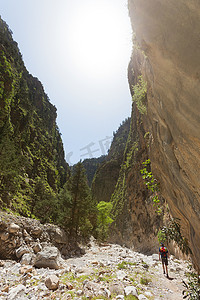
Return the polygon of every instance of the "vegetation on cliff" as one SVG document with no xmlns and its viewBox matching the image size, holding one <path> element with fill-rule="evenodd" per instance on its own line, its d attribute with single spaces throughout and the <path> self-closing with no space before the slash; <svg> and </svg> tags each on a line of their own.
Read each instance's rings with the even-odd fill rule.
<svg viewBox="0 0 200 300">
<path fill-rule="evenodd" d="M 96 199 L 97 203 L 101 201 L 109 202 L 112 194 L 114 190 L 118 179 L 125 148 L 130 128 L 130 118 L 128 118 L 122 122 L 118 129 L 113 135 L 113 140 L 110 148 L 104 162 L 100 164 L 95 174 L 92 184 L 92 193 L 94 198 Z"/>
<path fill-rule="evenodd" d="M 86 173 L 88 181 L 89 186 L 91 186 L 94 176 L 98 168 L 106 159 L 106 155 L 103 155 L 98 158 L 95 158 L 85 159 L 82 163 L 86 171 Z"/>
<path fill-rule="evenodd" d="M 39 217 L 46 215 L 49 221 L 51 212 L 56 195 L 65 182 L 69 171 L 68 166 L 64 159 L 64 155 L 63 146 L 59 130 L 56 124 L 56 108 L 50 103 L 42 85 L 37 78 L 32 77 L 25 68 L 17 43 L 12 40 L 12 33 L 4 21 L 0 18 L 0 200 L 1 208 L 9 208 L 25 216 L 34 216 Z"/>
</svg>

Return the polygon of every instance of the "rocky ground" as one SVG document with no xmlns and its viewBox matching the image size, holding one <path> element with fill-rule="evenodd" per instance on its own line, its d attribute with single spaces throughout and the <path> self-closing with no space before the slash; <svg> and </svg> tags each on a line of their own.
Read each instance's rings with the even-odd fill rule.
<svg viewBox="0 0 200 300">
<path fill-rule="evenodd" d="M 95 241 L 91 241 L 90 247 L 85 250 L 85 254 L 79 257 L 70 258 L 62 261 L 62 266 L 58 269 L 38 268 L 10 260 L 0 260 L 0 299 L 17 300 L 29 299 L 33 300 L 46 299 L 119 299 L 148 299 L 155 300 L 162 299 L 169 300 L 171 299 L 176 300 L 183 299 L 182 292 L 183 289 L 182 280 L 187 280 L 185 274 L 187 271 L 187 262 L 179 260 L 172 256 L 170 257 L 169 266 L 169 274 L 170 278 L 168 280 L 162 273 L 161 263 L 158 259 L 158 254 L 147 256 L 133 251 L 127 248 L 112 244 L 97 245 Z"/>
</svg>

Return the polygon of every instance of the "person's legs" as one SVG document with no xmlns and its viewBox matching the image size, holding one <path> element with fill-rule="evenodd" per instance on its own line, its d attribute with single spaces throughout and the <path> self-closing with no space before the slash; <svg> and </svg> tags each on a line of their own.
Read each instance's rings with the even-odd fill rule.
<svg viewBox="0 0 200 300">
<path fill-rule="evenodd" d="M 162 258 L 162 262 L 163 272 L 165 275 L 165 273 L 164 260 Z"/>
<path fill-rule="evenodd" d="M 166 258 L 165 263 L 165 267 L 167 276 L 168 278 L 168 260 Z"/>
</svg>

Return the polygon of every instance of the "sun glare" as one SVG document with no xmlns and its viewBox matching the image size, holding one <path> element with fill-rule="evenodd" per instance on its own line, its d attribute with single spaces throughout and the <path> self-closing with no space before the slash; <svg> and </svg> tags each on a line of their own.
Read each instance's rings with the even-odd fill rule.
<svg viewBox="0 0 200 300">
<path fill-rule="evenodd" d="M 123 11 L 119 5 L 119 1 L 98 0 L 94 1 L 83 1 L 79 6 L 79 8 L 73 16 L 72 14 L 66 33 L 66 46 L 69 58 L 78 72 L 81 72 L 83 76 L 99 78 L 109 76 L 118 70 L 123 60 L 129 58 L 130 46 L 130 27 L 127 10 L 124 3 Z"/>
</svg>

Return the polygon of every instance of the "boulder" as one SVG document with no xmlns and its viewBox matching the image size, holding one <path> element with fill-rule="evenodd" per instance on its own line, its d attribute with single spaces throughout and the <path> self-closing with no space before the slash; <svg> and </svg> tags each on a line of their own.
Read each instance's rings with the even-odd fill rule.
<svg viewBox="0 0 200 300">
<path fill-rule="evenodd" d="M 9 233 L 7 232 L 1 232 L 0 235 L 0 239 L 3 241 L 5 241 L 9 239 Z"/>
<path fill-rule="evenodd" d="M 117 279 L 122 280 L 128 275 L 123 271 L 120 270 L 116 272 L 116 275 Z"/>
<path fill-rule="evenodd" d="M 45 283 L 46 287 L 51 290 L 56 290 L 58 288 L 59 284 L 59 278 L 55 275 L 50 275 L 47 279 L 46 277 Z"/>
<path fill-rule="evenodd" d="M 159 261 L 159 255 L 157 254 L 153 254 L 152 257 L 153 260 L 155 261 Z"/>
<path fill-rule="evenodd" d="M 36 254 L 42 250 L 42 247 L 40 243 L 36 243 L 38 244 L 33 245 L 33 247 L 32 247 L 34 252 L 36 253 Z"/>
<path fill-rule="evenodd" d="M 17 300 L 24 299 L 25 295 L 26 287 L 24 285 L 20 284 L 19 285 L 13 288 L 11 288 L 8 294 L 8 299 L 11 300 Z"/>
<path fill-rule="evenodd" d="M 42 233 L 42 229 L 39 227 L 35 227 L 30 231 L 30 235 L 33 235 L 35 237 L 40 237 Z"/>
<path fill-rule="evenodd" d="M 20 274 L 31 273 L 33 271 L 33 267 L 31 265 L 28 265 L 21 267 L 19 271 Z"/>
<path fill-rule="evenodd" d="M 60 255 L 59 250 L 55 247 L 45 247 L 42 251 L 38 252 L 34 260 L 34 262 L 33 264 L 35 267 L 42 268 L 42 267 L 45 268 L 49 267 L 51 269 L 59 269 L 60 265 L 59 258 L 60 260 Z"/>
<path fill-rule="evenodd" d="M 23 245 L 17 249 L 16 250 L 16 254 L 17 258 L 21 258 L 25 253 L 29 253 L 30 251 L 27 246 Z"/>
<path fill-rule="evenodd" d="M 20 262 L 22 265 L 30 265 L 32 260 L 32 254 L 30 253 L 27 253 L 23 254 L 23 255 Z"/>
<path fill-rule="evenodd" d="M 49 225 L 49 224 L 44 226 L 50 237 L 52 243 L 55 244 L 53 243 L 60 244 L 66 244 L 68 241 L 67 236 L 64 230 L 54 225 Z"/>
<path fill-rule="evenodd" d="M 136 296 L 134 297 L 138 297 L 138 293 L 136 288 L 133 286 L 127 286 L 126 288 L 125 286 L 124 292 L 126 296 L 131 295 Z"/>
<path fill-rule="evenodd" d="M 11 223 L 8 228 L 9 233 L 19 233 L 17 232 L 21 229 L 20 228 L 17 224 L 13 223 Z"/>
<path fill-rule="evenodd" d="M 111 283 L 109 287 L 111 293 L 114 294 L 121 295 L 119 294 L 123 295 L 124 291 L 124 285 L 120 282 L 113 282 L 115 283 Z"/>
</svg>

